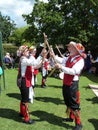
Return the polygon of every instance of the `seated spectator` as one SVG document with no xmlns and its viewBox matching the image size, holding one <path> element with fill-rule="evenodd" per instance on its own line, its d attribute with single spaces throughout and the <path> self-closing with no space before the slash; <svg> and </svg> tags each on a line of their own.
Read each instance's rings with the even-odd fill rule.
<svg viewBox="0 0 98 130">
<path fill-rule="evenodd" d="M 94 71 L 94 72 L 97 76 L 98 74 L 98 55 L 95 60 L 92 60 L 92 64 L 91 71 L 93 67 Z"/>
<path fill-rule="evenodd" d="M 15 55 L 13 53 L 10 55 L 11 61 L 11 68 L 15 68 Z"/>
<path fill-rule="evenodd" d="M 10 53 L 6 53 L 5 58 L 4 56 L 4 61 L 5 65 L 7 68 L 11 68 L 12 64 L 12 59 L 11 61 Z"/>
<path fill-rule="evenodd" d="M 87 55 L 87 56 L 85 60 L 85 70 L 90 73 L 91 68 L 92 66 L 92 62 L 91 62 L 93 58 L 90 50 L 89 52 L 88 50 Z"/>
</svg>

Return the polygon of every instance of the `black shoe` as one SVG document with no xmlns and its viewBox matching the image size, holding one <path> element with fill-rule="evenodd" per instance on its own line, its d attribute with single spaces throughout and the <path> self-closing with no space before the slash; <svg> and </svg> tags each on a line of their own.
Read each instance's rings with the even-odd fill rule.
<svg viewBox="0 0 98 130">
<path fill-rule="evenodd" d="M 82 130 L 82 126 L 83 127 L 81 124 L 77 124 L 74 128 L 73 130 Z"/>
<path fill-rule="evenodd" d="M 46 88 L 46 86 L 45 85 L 41 85 L 42 88 Z"/>
<path fill-rule="evenodd" d="M 19 113 L 19 116 L 22 117 L 23 117 L 23 114 Z"/>
<path fill-rule="evenodd" d="M 34 121 L 30 119 L 31 120 L 25 121 L 23 121 L 24 123 L 29 124 L 34 124 L 35 122 Z"/>
<path fill-rule="evenodd" d="M 73 119 L 69 118 L 63 118 L 63 121 L 68 122 L 73 122 Z"/>
</svg>

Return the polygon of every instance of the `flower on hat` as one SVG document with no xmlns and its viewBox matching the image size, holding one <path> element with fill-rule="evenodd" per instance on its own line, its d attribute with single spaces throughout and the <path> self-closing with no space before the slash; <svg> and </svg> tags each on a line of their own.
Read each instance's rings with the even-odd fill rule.
<svg viewBox="0 0 98 130">
<path fill-rule="evenodd" d="M 81 43 L 77 43 L 76 46 L 77 49 L 80 55 L 85 59 L 86 58 L 86 54 L 84 53 L 85 49 L 85 48 Z"/>
<path fill-rule="evenodd" d="M 84 46 L 80 43 L 77 43 L 76 46 L 80 53 L 84 52 L 85 50 Z"/>
</svg>

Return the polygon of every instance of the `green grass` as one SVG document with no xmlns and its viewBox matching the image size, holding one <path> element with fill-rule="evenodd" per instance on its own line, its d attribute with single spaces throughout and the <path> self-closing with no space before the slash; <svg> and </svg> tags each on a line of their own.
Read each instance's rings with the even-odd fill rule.
<svg viewBox="0 0 98 130">
<path fill-rule="evenodd" d="M 72 130 L 74 123 L 68 123 L 62 122 L 62 118 L 66 116 L 65 111 L 66 108 L 63 101 L 62 92 L 62 80 L 49 77 L 47 81 L 48 87 L 44 89 L 40 87 L 41 81 L 41 76 L 39 73 L 38 78 L 38 83 L 36 88 L 35 89 L 35 95 L 34 104 L 29 104 L 29 107 L 31 118 L 35 120 L 35 124 L 33 125 L 27 125 L 23 123 L 22 124 L 22 119 L 18 116 L 19 110 L 20 96 L 20 92 L 17 86 L 16 87 L 16 82 L 17 70 L 6 70 L 5 73 L 6 84 L 6 88 L 5 91 L 2 84 L 2 91 L 0 97 L 0 130 L 48 130 Z M 85 74 L 81 74 L 83 75 L 80 77 L 80 81 L 81 101 L 81 118 L 83 126 L 83 130 L 98 130 L 98 99 L 92 91 L 88 86 L 88 84 L 98 84 L 98 77 L 93 76 L 95 75 L 88 74 L 90 75 Z"/>
</svg>

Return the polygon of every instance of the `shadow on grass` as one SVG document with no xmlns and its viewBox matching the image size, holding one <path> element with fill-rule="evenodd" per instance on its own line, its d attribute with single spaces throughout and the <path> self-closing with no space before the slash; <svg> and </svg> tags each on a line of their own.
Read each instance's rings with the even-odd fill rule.
<svg viewBox="0 0 98 130">
<path fill-rule="evenodd" d="M 17 122 L 23 122 L 21 118 L 19 117 L 19 113 L 14 110 L 5 108 L 0 108 L 0 118 L 5 118 L 13 120 Z"/>
<path fill-rule="evenodd" d="M 15 98 L 19 100 L 21 99 L 21 95 L 18 93 L 7 93 L 6 95 L 12 98 Z"/>
<path fill-rule="evenodd" d="M 93 130 L 98 130 L 98 119 L 91 118 L 93 119 L 88 119 L 89 122 L 93 124 L 95 129 Z"/>
<path fill-rule="evenodd" d="M 85 86 L 81 87 L 86 89 L 85 90 L 91 89 L 89 86 L 89 85 Z"/>
<path fill-rule="evenodd" d="M 62 100 L 58 98 L 45 97 L 35 97 L 35 101 L 36 100 L 49 103 L 49 102 L 53 103 L 57 105 L 62 104 L 64 104 L 63 100 Z"/>
<path fill-rule="evenodd" d="M 98 105 L 98 97 L 94 97 L 90 99 L 91 98 L 89 98 L 85 100 L 92 102 L 92 104 L 96 104 L 97 103 Z"/>
<path fill-rule="evenodd" d="M 52 88 L 50 87 L 57 88 L 62 88 L 62 86 L 58 86 L 53 84 L 54 85 L 48 85 L 50 86 L 47 85 L 46 89 L 47 87 L 50 88 L 48 87 Z M 43 89 L 40 84 L 39 86 L 38 84 L 34 87 L 37 88 L 42 88 Z M 44 89 L 45 89 L 45 88 L 44 87 Z"/>
<path fill-rule="evenodd" d="M 41 85 L 37 84 L 35 86 L 35 90 L 37 88 L 41 88 Z"/>
<path fill-rule="evenodd" d="M 88 79 L 96 83 L 98 83 L 98 81 L 97 78 L 98 80 L 98 75 L 92 74 L 88 74 L 87 72 L 83 72 L 82 75 L 83 76 L 87 77 Z"/>
<path fill-rule="evenodd" d="M 55 85 L 49 85 L 49 87 L 57 88 L 61 88 L 62 90 L 62 83 L 61 86 L 57 85 L 59 86 Z"/>
<path fill-rule="evenodd" d="M 37 117 L 38 118 L 40 119 L 35 119 L 35 121 L 45 121 L 51 124 L 61 127 L 63 127 L 69 129 L 74 127 L 62 121 L 62 118 L 55 115 L 54 114 L 45 112 L 45 111 L 38 110 L 36 111 L 31 112 L 31 114 Z"/>
</svg>

